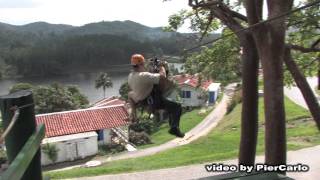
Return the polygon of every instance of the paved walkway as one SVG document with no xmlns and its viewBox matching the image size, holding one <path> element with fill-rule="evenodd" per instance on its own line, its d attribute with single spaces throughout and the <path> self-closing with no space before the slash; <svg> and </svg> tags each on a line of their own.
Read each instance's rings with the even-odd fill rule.
<svg viewBox="0 0 320 180">
<path fill-rule="evenodd" d="M 299 88 L 295 86 L 291 86 L 293 87 L 285 87 L 284 90 L 285 95 L 291 100 L 297 104 L 305 108 L 306 109 L 308 109 L 307 105 L 304 99 L 302 94 L 301 93 Z M 314 89 L 317 85 L 317 77 L 308 77 L 307 80 L 310 86 L 314 93 L 315 93 Z"/>
<path fill-rule="evenodd" d="M 207 135 L 218 123 L 222 119 L 226 112 L 227 105 L 234 91 L 236 84 L 229 84 L 225 89 L 224 94 L 222 99 L 212 112 L 200 123 L 190 131 L 186 133 L 184 138 L 176 138 L 161 145 L 144 149 L 139 150 L 130 152 L 126 152 L 118 155 L 107 157 L 109 158 L 101 158 L 95 159 L 104 163 L 116 160 L 134 158 L 152 155 L 163 151 L 187 144 L 199 138 L 199 137 Z M 60 169 L 54 170 L 52 171 L 56 171 L 72 169 L 77 167 L 81 167 L 83 165 L 75 165 L 77 166 L 72 166 Z"/>
<path fill-rule="evenodd" d="M 156 170 L 123 174 L 107 175 L 91 177 L 77 178 L 83 180 L 152 180 L 178 180 L 176 179 L 183 180 L 196 179 L 210 176 L 215 175 L 222 174 L 215 172 L 207 172 L 204 167 L 205 164 L 196 164 L 198 165 L 181 166 L 181 167 L 165 169 Z M 287 177 L 288 176 L 297 180 L 318 180 L 320 176 L 320 158 L 319 154 L 320 150 L 320 145 L 314 147 L 302 149 L 295 151 L 289 151 L 287 154 L 287 162 L 292 165 L 300 163 L 307 165 L 311 168 L 308 172 L 295 172 L 287 173 Z M 222 163 L 228 165 L 237 164 L 237 159 L 230 160 L 221 162 L 215 162 L 216 163 Z M 264 163 L 264 156 L 257 156 L 257 163 Z M 210 162 L 209 164 L 214 163 L 214 162 Z"/>
</svg>

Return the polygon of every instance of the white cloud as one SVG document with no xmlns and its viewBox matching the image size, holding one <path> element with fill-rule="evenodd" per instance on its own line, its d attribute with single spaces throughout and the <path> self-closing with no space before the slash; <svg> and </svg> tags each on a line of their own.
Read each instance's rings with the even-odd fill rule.
<svg viewBox="0 0 320 180">
<path fill-rule="evenodd" d="M 39 4 L 38 3 L 32 0 L 0 0 L 0 9 L 7 8 L 30 8 L 35 7 Z"/>
<path fill-rule="evenodd" d="M 78 26 L 93 22 L 121 20 L 131 20 L 152 27 L 165 26 L 170 15 L 184 8 L 188 8 L 187 1 L 175 0 L 164 2 L 161 0 L 85 0 L 34 0 L 30 1 L 24 0 L 5 0 L 7 1 L 0 0 L 0 5 L 8 4 L 1 8 L 0 15 L 0 22 L 4 22 L 12 24 L 24 24 L 32 22 L 41 21 L 58 24 L 69 24 Z M 9 8 L 10 3 L 16 7 L 17 8 Z"/>
</svg>

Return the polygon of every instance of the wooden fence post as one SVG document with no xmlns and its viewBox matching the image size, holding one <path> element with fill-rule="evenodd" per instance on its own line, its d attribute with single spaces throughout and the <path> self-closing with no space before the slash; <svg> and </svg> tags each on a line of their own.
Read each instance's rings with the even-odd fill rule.
<svg viewBox="0 0 320 180">
<path fill-rule="evenodd" d="M 8 134 L 5 139 L 5 144 L 6 146 L 8 159 L 10 163 L 13 161 L 24 145 L 30 136 L 35 132 L 36 128 L 35 116 L 34 109 L 32 93 L 33 92 L 26 90 L 20 91 L 4 96 L 0 96 L 0 105 L 2 116 L 4 129 L 6 129 L 12 119 L 14 112 L 11 108 L 15 106 L 20 107 L 24 107 L 20 109 L 20 114 L 16 122 L 11 130 Z M 29 166 L 21 179 L 24 180 L 42 180 L 41 161 L 41 154 L 40 147 Z"/>
</svg>

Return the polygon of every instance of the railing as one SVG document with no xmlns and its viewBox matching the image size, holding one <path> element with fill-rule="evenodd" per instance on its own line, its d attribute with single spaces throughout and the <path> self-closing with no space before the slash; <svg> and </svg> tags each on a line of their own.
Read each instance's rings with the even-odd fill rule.
<svg viewBox="0 0 320 180">
<path fill-rule="evenodd" d="M 125 146 L 128 151 L 134 151 L 136 150 L 136 146 L 134 144 L 130 143 L 129 139 L 125 136 L 125 132 L 120 128 L 119 127 L 117 128 L 112 128 L 111 130 L 115 133 L 117 133 L 115 134 L 127 144 Z"/>
<path fill-rule="evenodd" d="M 44 137 L 45 133 L 45 128 L 43 124 L 41 124 L 41 125 L 37 127 L 36 132 L 31 136 L 30 137 L 24 146 L 16 157 L 11 163 L 7 170 L 2 174 L 0 176 L 0 180 L 4 179 L 4 180 L 8 179 L 17 180 L 21 178 L 24 174 L 36 153 L 39 149 L 41 142 Z"/>
<path fill-rule="evenodd" d="M 119 128 L 112 128 L 111 130 L 116 133 L 118 137 L 119 137 L 126 143 L 130 143 L 128 139 L 126 138 L 125 133 L 124 131 L 123 133 L 123 130 Z"/>
<path fill-rule="evenodd" d="M 5 140 L 6 149 L 6 153 L 10 164 L 8 168 L 4 172 L 0 174 L 0 179 L 7 180 L 29 179 L 36 180 L 41 180 L 42 178 L 40 153 L 40 146 L 41 142 L 45 135 L 45 128 L 44 123 L 36 127 L 35 117 L 33 100 L 31 91 L 20 91 L 15 93 L 0 97 L 0 105 L 3 121 L 3 126 L 5 129 L 3 133 L 0 138 L 0 144 Z"/>
</svg>

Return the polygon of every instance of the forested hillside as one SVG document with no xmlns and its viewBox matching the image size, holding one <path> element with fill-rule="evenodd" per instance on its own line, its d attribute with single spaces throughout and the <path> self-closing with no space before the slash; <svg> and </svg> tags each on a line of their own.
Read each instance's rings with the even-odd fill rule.
<svg viewBox="0 0 320 180">
<path fill-rule="evenodd" d="M 55 24 L 51 24 L 43 22 L 37 22 L 21 26 L 17 26 L 0 23 L 0 63 L 2 67 L 0 69 L 0 77 L 16 75 L 27 76 L 47 76 L 87 70 L 94 70 L 98 68 L 107 68 L 113 65 L 128 64 L 131 53 L 143 53 L 150 57 L 155 55 L 160 56 L 164 54 L 169 55 L 179 55 L 183 49 L 197 42 L 198 35 L 192 34 L 184 34 L 173 32 L 163 32 L 161 28 L 152 28 L 130 21 L 115 21 L 113 22 L 105 22 L 93 23 L 78 27 L 67 25 Z"/>
</svg>

